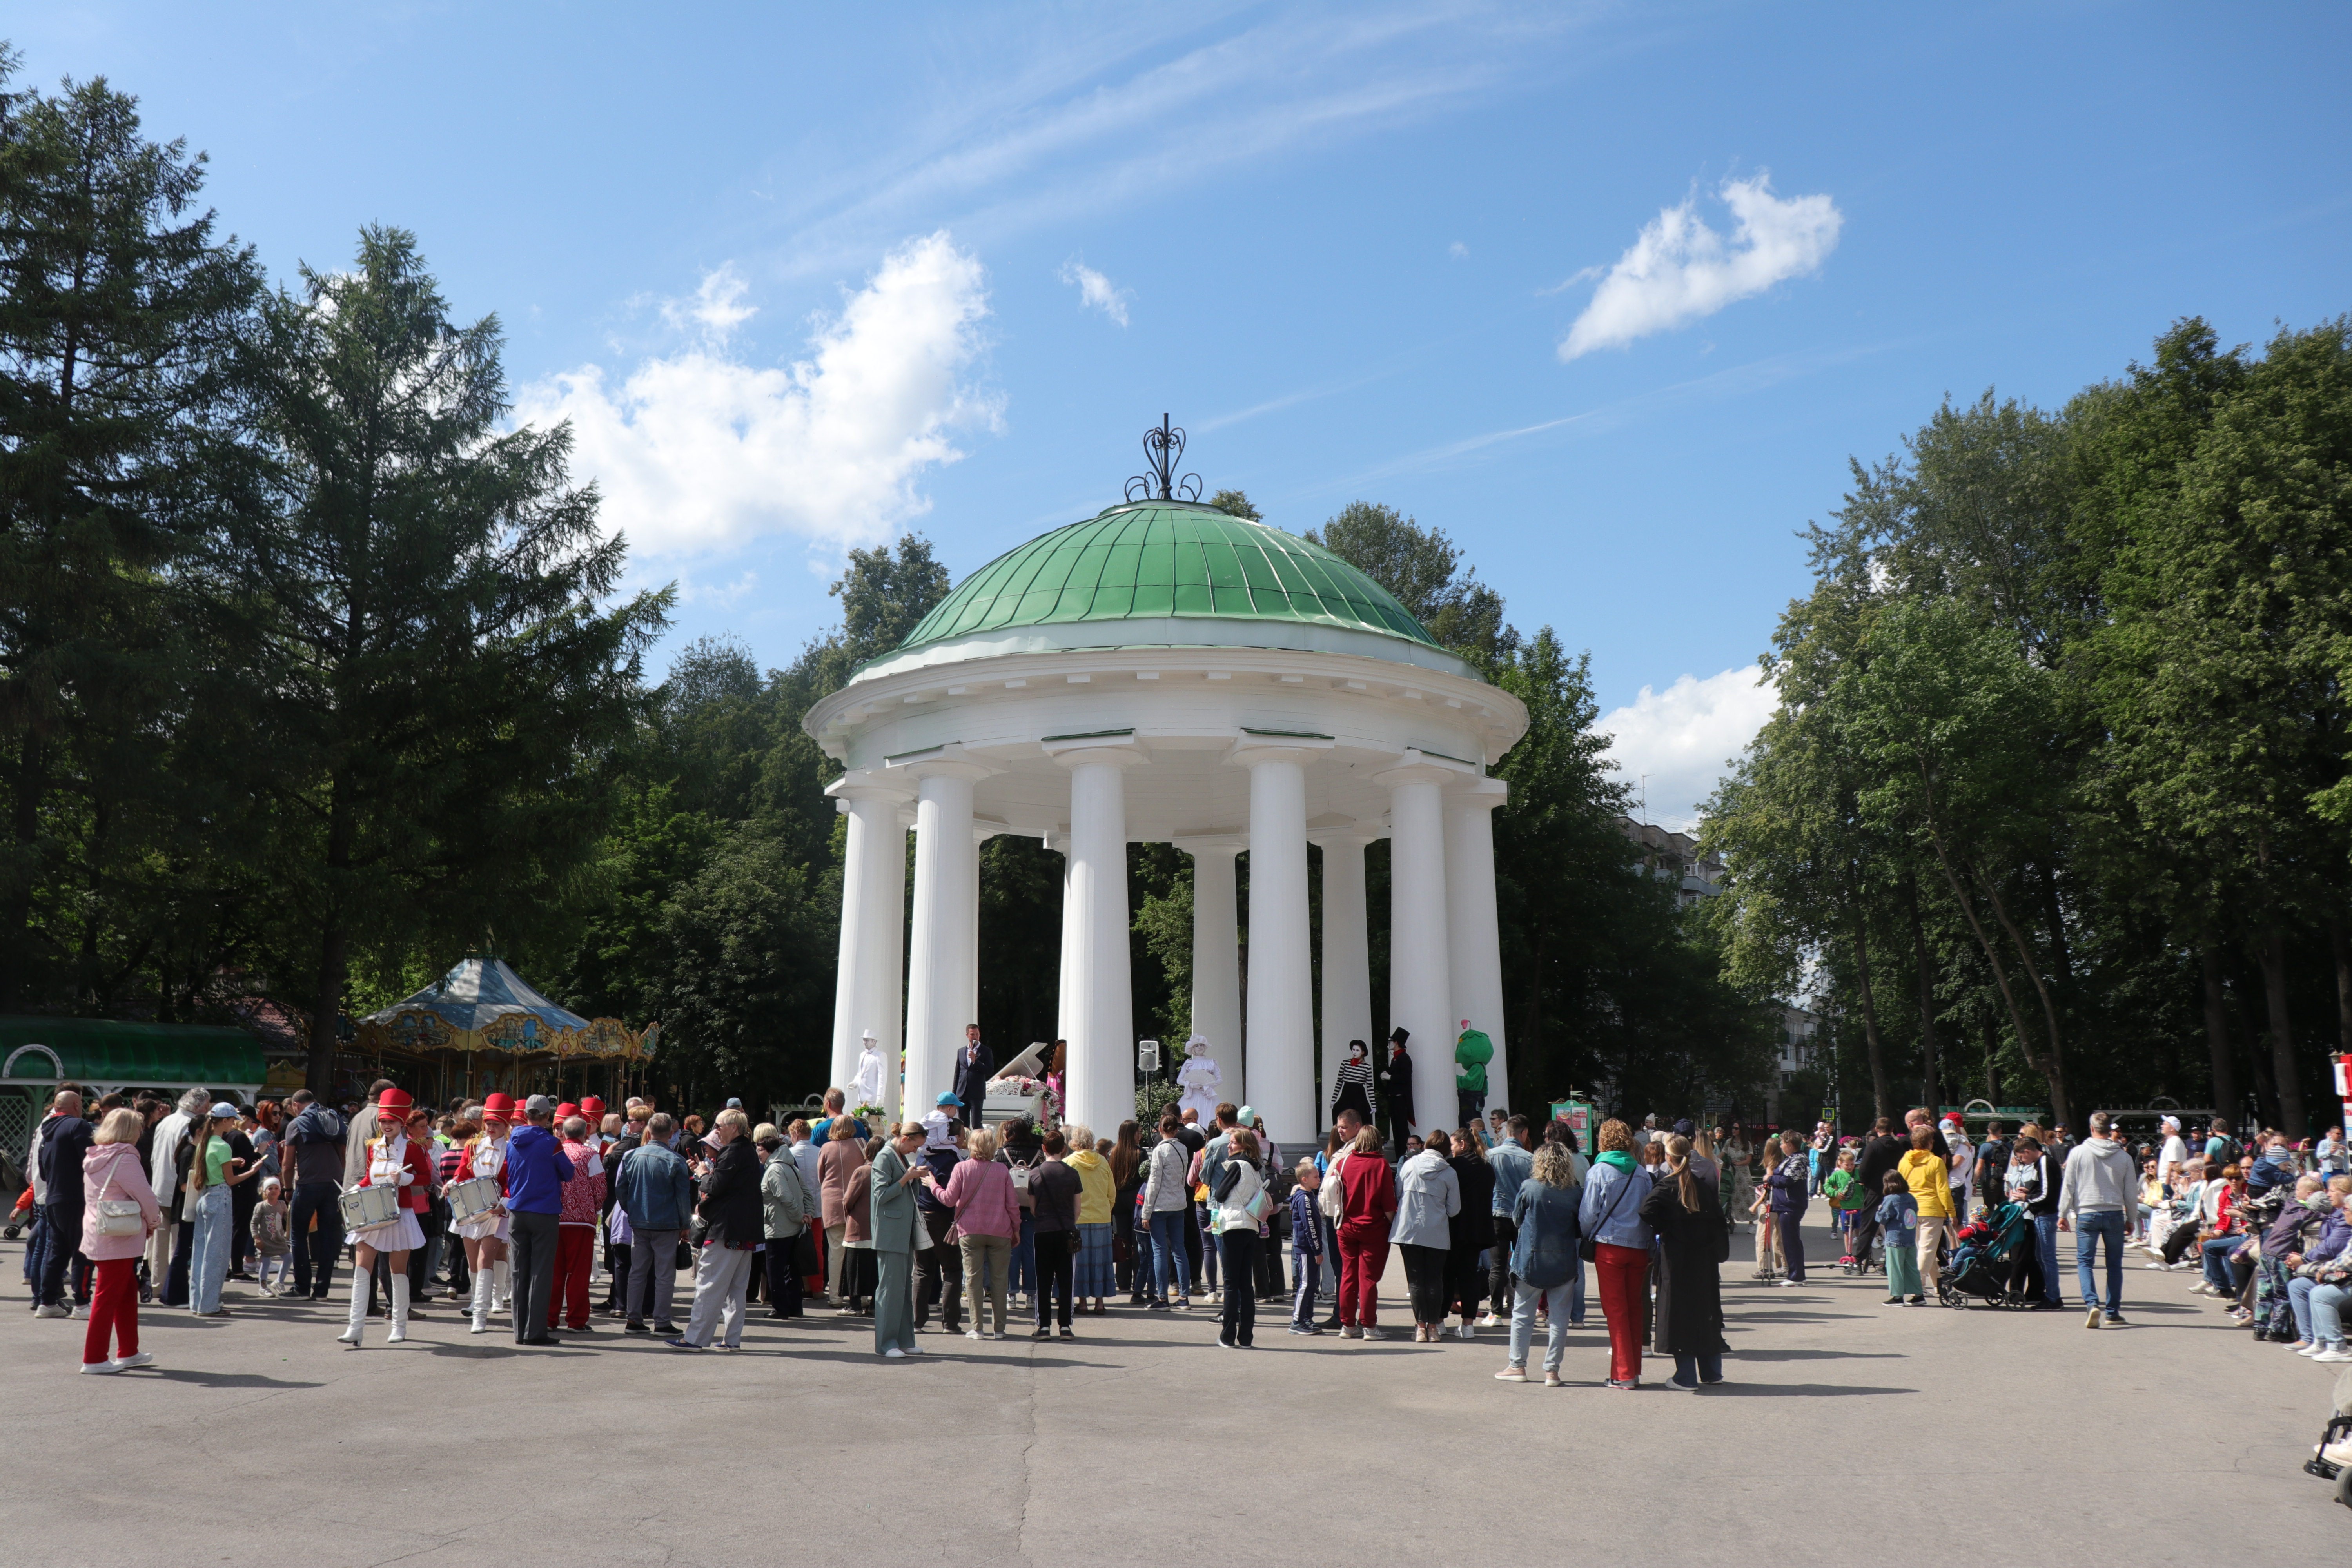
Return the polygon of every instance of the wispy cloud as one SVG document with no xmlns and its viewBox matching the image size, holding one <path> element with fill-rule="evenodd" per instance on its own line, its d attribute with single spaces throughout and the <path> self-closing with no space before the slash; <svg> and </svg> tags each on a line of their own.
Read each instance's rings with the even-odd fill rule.
<svg viewBox="0 0 2352 1568">
<path fill-rule="evenodd" d="M 1760 171 L 1751 180 L 1727 180 L 1717 193 L 1735 221 L 1730 242 L 1698 216 L 1696 195 L 1661 211 L 1602 279 L 1591 300 L 1559 346 L 1559 359 L 1569 362 L 1597 349 L 1623 346 L 1642 337 L 1687 324 L 1789 279 L 1814 272 L 1836 245 L 1843 217 L 1827 194 L 1779 198 L 1770 192 L 1769 171 Z"/>
<path fill-rule="evenodd" d="M 1470 253 L 1466 245 L 1460 241 L 1454 241 L 1448 246 L 1448 254 L 1451 258 L 1458 260 L 1466 259 Z"/>
<path fill-rule="evenodd" d="M 1662 691 L 1644 685 L 1633 702 L 1612 710 L 1595 721 L 1594 731 L 1611 736 L 1612 764 L 1647 797 L 1648 820 L 1675 830 L 1691 831 L 1697 824 L 1699 805 L 1713 792 L 1727 761 L 1743 752 L 1772 711 L 1778 694 L 1754 666 L 1727 669 L 1704 679 L 1685 673 Z"/>
<path fill-rule="evenodd" d="M 1350 489 L 1377 479 L 1433 468 L 1514 440 L 1574 426 L 1582 439 L 1621 426 L 1633 416 L 1694 399 L 1714 401 L 1747 395 L 1909 344 L 1917 340 L 1903 339 L 1825 350 L 1811 350 L 1767 357 L 1641 393 L 1573 414 L 1470 436 L 1410 452 L 1377 466 L 1309 486 L 1306 493 L 1327 493 Z"/>
<path fill-rule="evenodd" d="M 841 161 L 824 184 L 775 204 L 775 222 L 791 226 L 780 267 L 789 272 L 824 271 L 881 230 L 943 221 L 980 239 L 1169 195 L 1223 169 L 1384 129 L 1468 102 L 1553 58 L 1526 46 L 1532 33 L 1560 33 L 1582 26 L 1581 12 L 1526 14 L 1507 7 L 1396 5 L 1313 16 L 1237 8 L 1224 16 L 1192 14 L 1155 33 L 1144 23 L 1054 50 L 1013 81 L 987 84 L 967 100 L 939 105 L 907 140 L 873 156 Z"/>
<path fill-rule="evenodd" d="M 918 485 L 924 473 L 963 456 L 950 437 L 956 427 L 994 421 L 996 403 L 966 383 L 965 373 L 981 350 L 988 291 L 980 260 L 941 231 L 895 247 L 836 314 L 817 322 L 804 358 L 783 368 L 750 365 L 728 352 L 723 334 L 751 313 L 730 268 L 712 274 L 680 316 L 706 331 L 698 346 L 644 360 L 616 380 L 591 363 L 522 388 L 516 416 L 529 424 L 572 423 L 575 470 L 598 480 L 607 527 L 626 531 L 636 555 L 682 557 L 726 551 L 767 535 L 795 534 L 827 547 L 864 542 L 929 509 Z"/>
<path fill-rule="evenodd" d="M 1104 274 L 1076 260 L 1065 263 L 1059 273 L 1060 281 L 1079 288 L 1081 307 L 1098 310 L 1118 325 L 1125 328 L 1129 323 L 1128 302 L 1131 292 L 1115 288 Z"/>
</svg>

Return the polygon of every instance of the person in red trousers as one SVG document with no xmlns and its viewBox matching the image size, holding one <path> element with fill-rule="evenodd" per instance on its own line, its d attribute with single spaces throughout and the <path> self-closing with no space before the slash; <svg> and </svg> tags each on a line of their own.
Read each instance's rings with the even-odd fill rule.
<svg viewBox="0 0 2352 1568">
<path fill-rule="evenodd" d="M 1383 1157 L 1379 1131 L 1366 1126 L 1334 1168 L 1342 1191 L 1337 1237 L 1340 1259 L 1339 1308 L 1342 1338 L 1380 1339 L 1376 1320 L 1378 1284 L 1385 1269 L 1391 1227 L 1400 1204 L 1394 1173 Z"/>
<path fill-rule="evenodd" d="M 1608 1388 L 1625 1390 L 1638 1388 L 1643 1338 L 1646 1332 L 1644 1294 L 1654 1233 L 1640 1213 L 1652 1184 L 1650 1173 L 1633 1158 L 1631 1129 L 1621 1120 L 1604 1121 L 1598 1132 L 1598 1154 L 1588 1175 L 1580 1211 L 1581 1235 L 1594 1241 L 1599 1292 L 1609 1329 L 1612 1360 Z"/>
<path fill-rule="evenodd" d="M 549 1298 L 546 1329 L 552 1333 L 561 1316 L 572 1332 L 589 1331 L 591 1272 L 606 1180 L 604 1164 L 595 1144 L 589 1140 L 590 1127 L 584 1117 L 575 1114 L 561 1122 L 562 1153 L 573 1166 L 576 1178 L 562 1186 L 553 1283 Z"/>
<path fill-rule="evenodd" d="M 153 1356 L 139 1349 L 137 1266 L 150 1237 L 163 1216 L 136 1146 L 144 1124 L 139 1112 L 125 1106 L 110 1111 L 102 1119 L 79 1175 L 84 1195 L 80 1251 L 93 1264 L 94 1284 L 80 1367 L 84 1373 L 110 1373 L 152 1364 Z M 119 1209 L 124 1202 L 138 1205 L 135 1226 L 127 1215 L 108 1215 L 108 1205 Z"/>
</svg>

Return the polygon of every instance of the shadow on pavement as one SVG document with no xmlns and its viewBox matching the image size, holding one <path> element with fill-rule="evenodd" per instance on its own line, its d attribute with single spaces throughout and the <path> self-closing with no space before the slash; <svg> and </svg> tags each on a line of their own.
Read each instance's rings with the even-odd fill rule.
<svg viewBox="0 0 2352 1568">
<path fill-rule="evenodd" d="M 323 1386 L 316 1382 L 274 1378 L 257 1373 L 218 1373 L 183 1369 L 147 1368 L 135 1369 L 121 1375 L 134 1379 L 147 1378 L 189 1383 L 208 1388 L 243 1388 L 304 1389 Z"/>
<path fill-rule="evenodd" d="M 1737 1352 L 1737 1359 L 1746 1362 L 1776 1362 L 1844 1359 L 1907 1359 L 1900 1352 L 1866 1352 L 1813 1349 L 1780 1349 L 1776 1350 L 1743 1349 Z"/>
<path fill-rule="evenodd" d="M 1815 1384 L 1780 1384 L 1727 1382 L 1720 1384 L 1708 1385 L 1702 1390 L 1703 1396 L 1710 1398 L 1731 1396 L 1763 1397 L 1791 1396 L 1812 1397 L 1835 1396 L 1907 1395 L 1918 1394 L 1917 1389 L 1868 1385 L 1845 1385 Z"/>
</svg>

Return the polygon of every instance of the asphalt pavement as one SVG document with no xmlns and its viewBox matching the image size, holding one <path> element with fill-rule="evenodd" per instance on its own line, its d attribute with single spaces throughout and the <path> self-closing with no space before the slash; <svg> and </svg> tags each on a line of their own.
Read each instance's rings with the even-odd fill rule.
<svg viewBox="0 0 2352 1568">
<path fill-rule="evenodd" d="M 16 1246 L 0 1247 L 0 1351 L 16 1435 L 0 1506 L 7 1560 L 37 1564 L 467 1565 L 518 1560 L 596 1564 L 1272 1563 L 1491 1564 L 1507 1560 L 1664 1563 L 1790 1558 L 1809 1565 L 1959 1560 L 2201 1564 L 2246 1551 L 2296 1564 L 2352 1561 L 2352 1514 L 2299 1468 L 2326 1419 L 2336 1371 L 2252 1340 L 2175 1274 L 2129 1269 L 2126 1329 L 2086 1331 L 2080 1314 L 1885 1308 L 1884 1285 L 1820 1269 L 1801 1288 L 1755 1285 L 1744 1235 L 1725 1269 L 1728 1381 L 1693 1395 L 1665 1390 L 1654 1360 L 1637 1392 L 1610 1391 L 1600 1313 L 1570 1338 L 1563 1389 L 1499 1384 L 1503 1331 L 1430 1345 L 1287 1336 L 1280 1313 L 1261 1312 L 1255 1351 L 1219 1349 L 1214 1310 L 1079 1319 L 1076 1342 L 923 1337 L 927 1355 L 900 1364 L 873 1357 L 870 1326 L 822 1311 L 793 1325 L 754 1315 L 741 1352 L 686 1354 L 606 1328 L 542 1352 L 470 1333 L 452 1306 L 431 1308 L 403 1347 L 338 1345 L 344 1309 L 276 1302 L 232 1284 L 227 1321 L 148 1308 L 142 1323 L 156 1369 L 99 1378 L 77 1373 L 84 1324 L 30 1317 Z M 1382 1318 L 1403 1324 L 1403 1280 L 1392 1265 Z M 1836 1255 L 1825 1227 L 1811 1226 L 1808 1252 Z"/>
</svg>

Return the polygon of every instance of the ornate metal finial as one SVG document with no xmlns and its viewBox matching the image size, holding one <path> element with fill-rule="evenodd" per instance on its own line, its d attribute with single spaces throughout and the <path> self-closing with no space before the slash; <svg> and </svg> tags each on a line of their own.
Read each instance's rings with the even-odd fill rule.
<svg viewBox="0 0 2352 1568">
<path fill-rule="evenodd" d="M 1163 413 L 1162 425 L 1145 431 L 1142 440 L 1150 471 L 1129 479 L 1125 493 L 1127 500 L 1157 499 L 1199 500 L 1202 481 L 1196 473 L 1176 478 L 1175 473 L 1186 444 L 1185 431 L 1169 424 L 1170 415 Z"/>
</svg>

